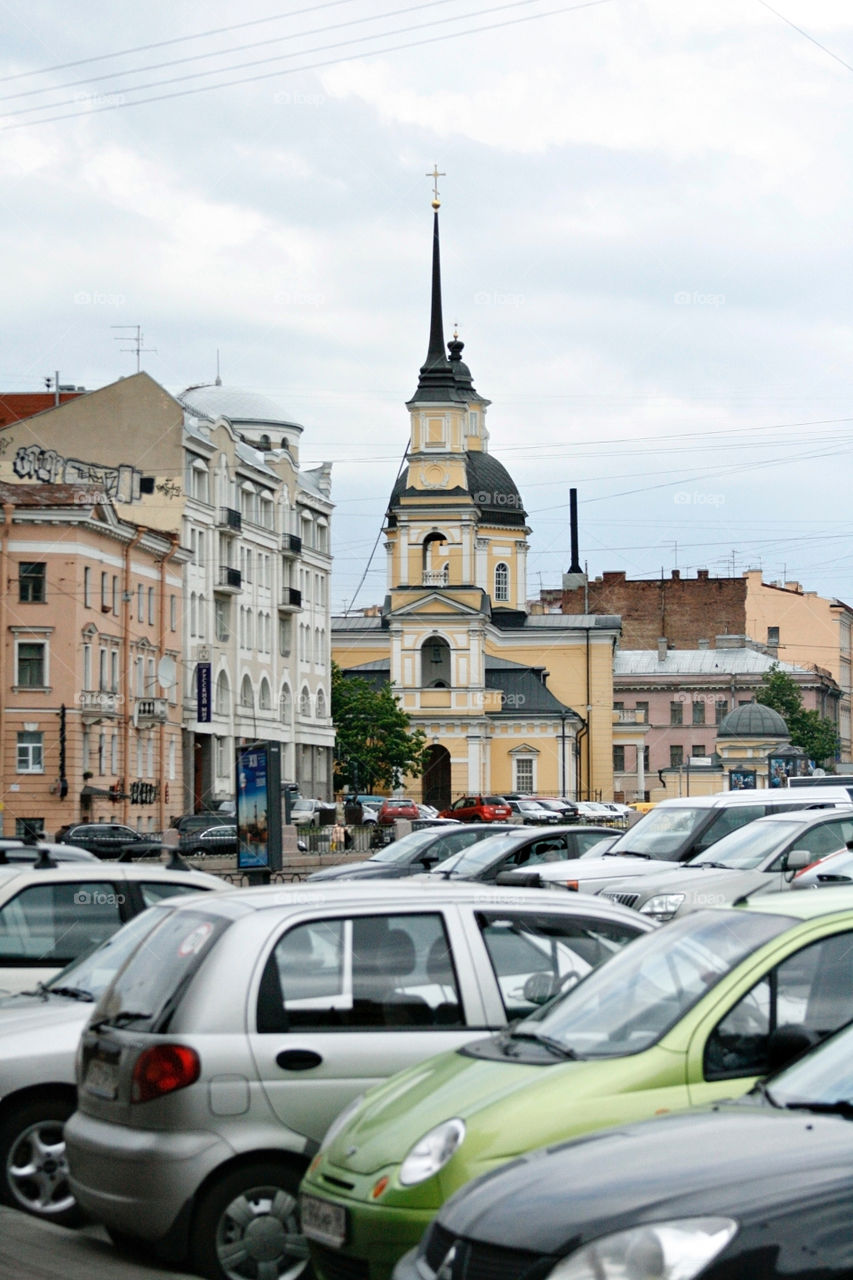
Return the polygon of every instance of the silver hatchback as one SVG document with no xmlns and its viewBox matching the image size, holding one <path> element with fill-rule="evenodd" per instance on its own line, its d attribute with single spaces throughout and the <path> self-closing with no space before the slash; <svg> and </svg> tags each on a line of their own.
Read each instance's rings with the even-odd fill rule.
<svg viewBox="0 0 853 1280">
<path fill-rule="evenodd" d="M 299 1275 L 308 1262 L 297 1214 L 297 1187 L 331 1120 L 359 1095 L 391 1074 L 528 1014 L 653 925 L 632 911 L 581 895 L 486 888 L 474 884 L 338 883 L 232 892 L 170 911 L 142 943 L 95 1009 L 78 1053 L 78 1109 L 65 1128 L 73 1189 L 81 1205 L 121 1242 L 145 1241 L 165 1258 L 190 1264 L 214 1280 L 275 1280 Z"/>
</svg>

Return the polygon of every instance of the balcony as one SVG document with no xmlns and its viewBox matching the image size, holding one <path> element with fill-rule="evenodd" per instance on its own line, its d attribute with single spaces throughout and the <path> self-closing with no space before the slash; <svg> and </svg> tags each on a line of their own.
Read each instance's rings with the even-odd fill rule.
<svg viewBox="0 0 853 1280">
<path fill-rule="evenodd" d="M 301 609 L 302 600 L 301 593 L 298 589 L 292 588 L 284 588 L 282 597 L 278 602 L 278 611 L 287 613 Z"/>
<path fill-rule="evenodd" d="M 162 697 L 136 699 L 133 716 L 135 724 L 139 727 L 144 727 L 167 722 L 168 716 L 168 703 L 166 698 Z"/>
<path fill-rule="evenodd" d="M 242 532 L 242 516 L 240 511 L 227 507 L 220 507 L 218 515 L 217 526 L 224 532 L 236 535 Z"/>
<path fill-rule="evenodd" d="M 302 539 L 298 535 L 287 533 L 282 533 L 282 550 L 285 555 L 297 556 L 301 554 L 302 546 Z"/>
<path fill-rule="evenodd" d="M 422 586 L 427 587 L 438 587 L 440 588 L 448 586 L 448 574 L 447 570 L 439 570 L 435 571 L 424 571 L 422 575 Z"/>
<path fill-rule="evenodd" d="M 120 698 L 117 693 L 105 691 L 82 691 L 79 695 L 82 723 L 92 723 L 104 720 L 116 719 L 119 714 Z"/>
<path fill-rule="evenodd" d="M 231 593 L 235 594 L 242 590 L 242 575 L 240 570 L 226 566 L 220 566 L 218 577 L 218 581 L 213 588 L 216 593 Z"/>
</svg>

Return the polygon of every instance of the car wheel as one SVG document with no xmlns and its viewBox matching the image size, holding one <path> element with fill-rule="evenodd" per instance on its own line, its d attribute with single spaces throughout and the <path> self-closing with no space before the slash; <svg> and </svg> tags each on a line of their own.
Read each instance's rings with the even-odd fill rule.
<svg viewBox="0 0 853 1280">
<path fill-rule="evenodd" d="M 233 1171 L 211 1187 L 200 1201 L 191 1233 L 191 1251 L 194 1267 L 211 1280 L 308 1280 L 310 1273 L 307 1247 L 299 1222 L 297 1193 L 303 1170 L 271 1161 L 260 1161 Z"/>
<path fill-rule="evenodd" d="M 70 1190 L 63 1127 L 75 1108 L 73 1100 L 60 1094 L 37 1099 L 17 1109 L 0 1124 L 0 1197 L 7 1203 L 46 1221 L 65 1226 L 73 1226 L 82 1222 L 83 1216 Z"/>
</svg>

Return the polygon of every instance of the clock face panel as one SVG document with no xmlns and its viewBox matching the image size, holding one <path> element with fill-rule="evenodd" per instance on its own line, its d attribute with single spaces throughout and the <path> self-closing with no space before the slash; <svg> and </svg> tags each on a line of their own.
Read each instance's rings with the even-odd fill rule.
<svg viewBox="0 0 853 1280">
<path fill-rule="evenodd" d="M 421 468 L 421 481 L 423 486 L 427 488 L 444 488 L 447 484 L 447 474 L 446 469 L 442 466 L 434 463 Z"/>
</svg>

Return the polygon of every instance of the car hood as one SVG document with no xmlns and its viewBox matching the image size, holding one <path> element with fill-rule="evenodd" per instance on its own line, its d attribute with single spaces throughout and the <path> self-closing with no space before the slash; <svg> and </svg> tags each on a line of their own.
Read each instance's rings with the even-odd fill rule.
<svg viewBox="0 0 853 1280">
<path fill-rule="evenodd" d="M 441 1180 L 450 1190 L 472 1176 L 471 1162 L 509 1159 L 530 1148 L 569 1138 L 580 1128 L 591 1127 L 588 1116 L 596 1110 L 594 1100 L 652 1090 L 663 1070 L 683 1070 L 683 1057 L 658 1045 L 645 1053 L 619 1058 L 566 1061 L 543 1054 L 537 1061 L 471 1057 L 460 1051 L 440 1055 L 394 1076 L 368 1094 L 360 1108 L 331 1143 L 326 1156 L 332 1165 L 362 1175 L 400 1164 L 416 1141 L 437 1125 L 455 1116 L 466 1120 L 467 1138 Z M 632 1119 L 648 1114 L 648 1101 L 634 1105 L 628 1097 L 624 1102 Z M 507 1126 L 506 1115 L 513 1115 L 513 1123 Z"/>
<path fill-rule="evenodd" d="M 663 861 L 629 856 L 615 855 L 540 864 L 537 868 L 543 880 L 563 880 L 569 869 L 569 878 L 580 881 L 585 880 L 602 881 L 606 880 L 666 871 L 679 865 Z"/>
<path fill-rule="evenodd" d="M 79 1028 L 87 1021 L 94 1007 L 94 1003 L 61 997 L 44 997 L 28 993 L 0 999 L 0 1060 L 6 1055 L 13 1044 L 17 1046 L 22 1036 L 40 1034 L 47 1028 L 59 1028 L 69 1025 Z"/>
<path fill-rule="evenodd" d="M 818 1212 L 828 1187 L 849 1184 L 850 1122 L 837 1117 L 776 1110 L 768 1106 L 735 1104 L 712 1110 L 658 1118 L 531 1153 L 501 1169 L 476 1179 L 444 1206 L 440 1220 L 445 1231 L 512 1249 L 560 1255 L 591 1239 L 641 1223 L 681 1217 L 731 1216 L 743 1223 L 760 1216 L 782 1217 L 790 1210 L 802 1214 L 810 1203 Z"/>
<path fill-rule="evenodd" d="M 660 875 L 637 876 L 607 884 L 606 889 L 607 894 L 618 892 L 636 892 L 641 896 L 633 906 L 638 907 L 658 894 L 685 893 L 685 905 L 694 907 L 726 905 L 741 896 L 778 889 L 778 877 L 767 872 L 706 867 L 701 870 L 690 871 L 678 870 Z"/>
</svg>

